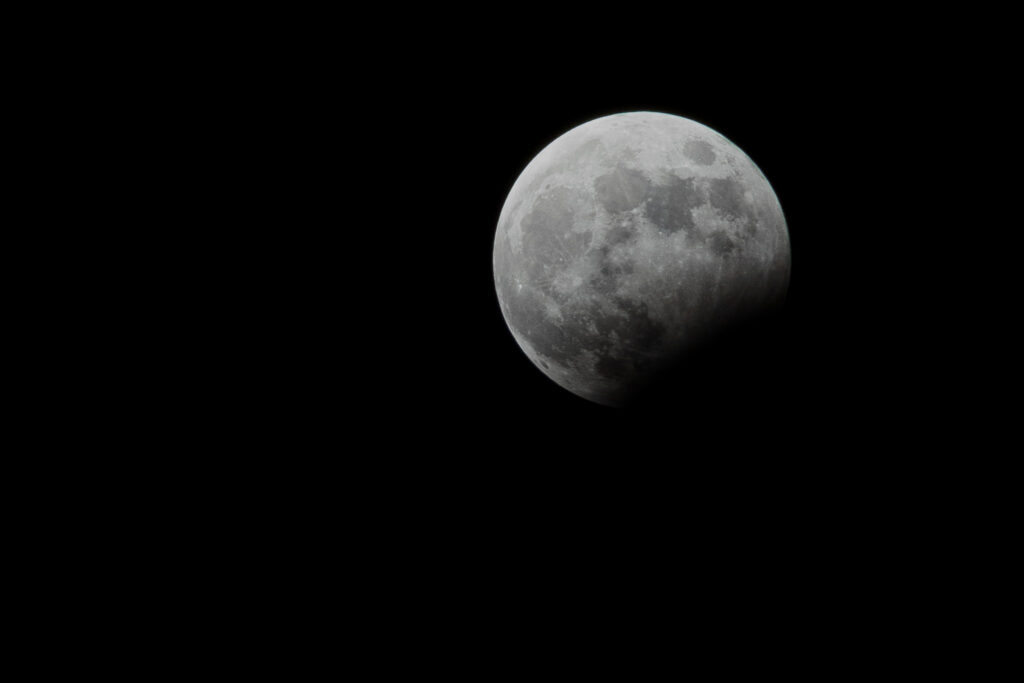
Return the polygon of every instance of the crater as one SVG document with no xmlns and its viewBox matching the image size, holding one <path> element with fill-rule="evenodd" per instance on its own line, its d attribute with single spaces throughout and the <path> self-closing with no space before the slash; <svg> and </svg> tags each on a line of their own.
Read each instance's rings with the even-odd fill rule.
<svg viewBox="0 0 1024 683">
<path fill-rule="evenodd" d="M 638 229 L 633 224 L 625 223 L 616 226 L 609 230 L 605 237 L 606 245 L 613 246 L 633 241 L 637 237 Z"/>
<path fill-rule="evenodd" d="M 600 265 L 597 273 L 591 277 L 588 284 L 596 292 L 603 295 L 608 295 L 614 293 L 619 287 L 619 281 L 621 276 L 631 274 L 634 269 L 631 262 L 615 263 L 607 260 L 603 260 Z"/>
<path fill-rule="evenodd" d="M 615 313 L 595 316 L 594 322 L 602 337 L 621 340 L 598 350 L 600 359 L 595 367 L 596 371 L 605 378 L 614 379 L 647 372 L 652 366 L 652 362 L 666 333 L 666 326 L 651 317 L 646 302 L 614 297 Z"/>
<path fill-rule="evenodd" d="M 503 296 L 508 303 L 507 320 L 513 332 L 525 338 L 540 355 L 560 363 L 564 363 L 575 355 L 581 340 L 576 337 L 575 325 L 560 324 L 546 315 L 546 301 L 533 288 L 527 287 L 521 290 L 506 287 Z"/>
<path fill-rule="evenodd" d="M 731 218 L 738 218 L 745 214 L 744 191 L 741 185 L 731 178 L 717 178 L 709 180 L 708 199 L 712 206 Z"/>
<path fill-rule="evenodd" d="M 732 239 L 724 231 L 720 230 L 712 234 L 708 242 L 708 246 L 711 251 L 717 255 L 723 257 L 728 256 L 737 247 Z"/>
<path fill-rule="evenodd" d="M 550 285 L 554 274 L 560 271 L 585 252 L 592 238 L 591 231 L 574 232 L 573 228 L 579 197 L 575 191 L 559 185 L 538 198 L 531 211 L 522 221 L 523 242 L 522 263 L 526 266 L 529 282 L 538 284 L 545 292 L 550 292 Z"/>
<path fill-rule="evenodd" d="M 622 379 L 628 376 L 629 372 L 629 363 L 625 360 L 608 355 L 602 355 L 595 365 L 595 370 L 603 377 L 607 379 Z"/>
<path fill-rule="evenodd" d="M 690 237 L 698 237 L 691 210 L 701 205 L 704 201 L 692 178 L 685 179 L 672 175 L 669 182 L 653 188 L 645 210 L 648 219 L 662 232 L 671 234 L 683 229 Z"/>
<path fill-rule="evenodd" d="M 710 144 L 702 140 L 690 140 L 684 144 L 684 155 L 699 165 L 706 166 L 712 164 L 716 160 L 716 156 Z"/>
<path fill-rule="evenodd" d="M 608 212 L 613 213 L 631 210 L 641 204 L 647 196 L 651 186 L 650 181 L 639 171 L 622 166 L 618 166 L 614 171 L 595 178 L 594 185 L 597 199 Z"/>
<path fill-rule="evenodd" d="M 620 308 L 626 315 L 628 322 L 627 333 L 623 336 L 630 340 L 630 345 L 636 350 L 646 354 L 654 351 L 659 345 L 666 332 L 665 325 L 652 318 L 649 313 L 649 309 L 647 303 L 643 301 L 633 301 L 620 298 L 617 302 Z"/>
</svg>

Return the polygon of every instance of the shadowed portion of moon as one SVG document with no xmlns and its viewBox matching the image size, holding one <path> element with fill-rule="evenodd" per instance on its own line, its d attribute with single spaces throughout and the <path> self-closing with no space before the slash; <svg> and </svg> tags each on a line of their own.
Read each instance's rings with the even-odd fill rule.
<svg viewBox="0 0 1024 683">
<path fill-rule="evenodd" d="M 573 129 L 546 147 L 527 167 L 513 187 L 502 210 L 494 243 L 495 286 L 502 311 L 516 341 L 541 371 L 563 387 L 590 400 L 609 405 L 624 405 L 656 378 L 726 328 L 776 307 L 785 297 L 790 267 L 788 234 L 779 203 L 765 178 L 741 150 L 714 131 L 693 121 L 664 114 L 638 112 L 601 118 Z"/>
</svg>

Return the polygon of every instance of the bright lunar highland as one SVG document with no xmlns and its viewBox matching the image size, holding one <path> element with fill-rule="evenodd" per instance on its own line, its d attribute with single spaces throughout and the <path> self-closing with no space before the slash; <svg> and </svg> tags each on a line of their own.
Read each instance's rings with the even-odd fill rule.
<svg viewBox="0 0 1024 683">
<path fill-rule="evenodd" d="M 790 272 L 790 249 L 787 228 L 779 202 L 762 172 L 738 147 L 712 129 L 688 119 L 663 113 L 633 112 L 599 118 L 572 129 L 551 143 L 530 162 L 513 186 L 501 211 L 492 254 L 495 285 L 503 316 L 520 347 L 541 371 L 568 391 L 600 404 L 621 405 L 662 369 L 730 325 L 777 307 L 785 298 Z"/>
</svg>

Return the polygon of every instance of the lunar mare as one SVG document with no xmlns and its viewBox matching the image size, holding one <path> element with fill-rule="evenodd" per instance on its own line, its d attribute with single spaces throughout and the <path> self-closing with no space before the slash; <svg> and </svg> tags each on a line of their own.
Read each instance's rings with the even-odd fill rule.
<svg viewBox="0 0 1024 683">
<path fill-rule="evenodd" d="M 529 164 L 512 187 L 501 212 L 494 241 L 493 266 L 497 296 L 509 329 L 530 360 L 553 381 L 579 396 L 605 405 L 622 405 L 652 375 L 725 326 L 779 305 L 785 297 L 790 273 L 789 237 L 781 207 L 765 176 L 737 146 L 708 127 L 683 117 L 651 112 L 632 112 L 596 119 L 570 130 L 542 150 Z"/>
</svg>

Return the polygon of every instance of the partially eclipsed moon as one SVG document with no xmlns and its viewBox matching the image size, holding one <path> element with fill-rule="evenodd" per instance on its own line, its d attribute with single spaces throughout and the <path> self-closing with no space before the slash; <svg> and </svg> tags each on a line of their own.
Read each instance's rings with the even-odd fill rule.
<svg viewBox="0 0 1024 683">
<path fill-rule="evenodd" d="M 596 119 L 563 134 L 535 157 L 516 181 L 503 206 L 494 243 L 493 264 L 497 295 L 507 324 L 524 352 L 549 378 L 581 397 L 607 405 L 622 405 L 639 385 L 696 343 L 729 324 L 780 304 L 786 293 L 790 268 L 789 238 L 781 207 L 768 181 L 741 150 L 718 133 L 692 120 L 660 113 L 633 112 Z"/>
</svg>

